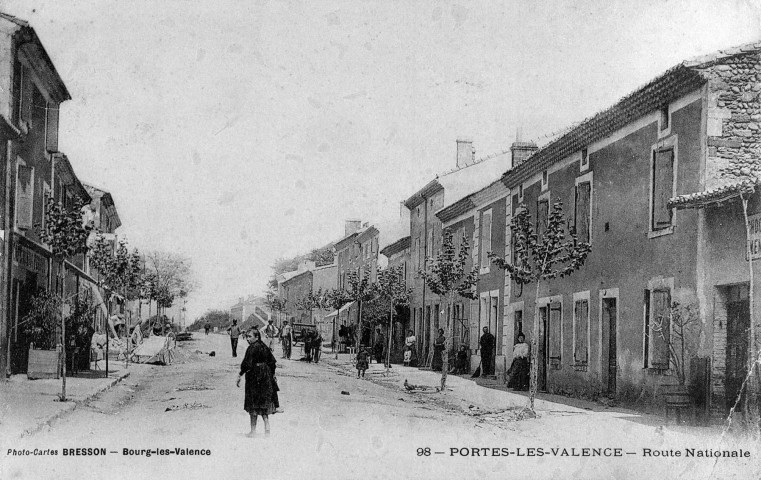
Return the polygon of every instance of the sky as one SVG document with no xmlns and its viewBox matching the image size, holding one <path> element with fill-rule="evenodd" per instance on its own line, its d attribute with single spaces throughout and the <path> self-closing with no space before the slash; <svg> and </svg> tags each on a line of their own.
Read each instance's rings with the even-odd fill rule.
<svg viewBox="0 0 761 480">
<path fill-rule="evenodd" d="M 377 224 L 399 221 L 402 202 L 441 172 L 454 168 L 457 137 L 472 138 L 477 158 L 508 149 L 520 127 L 522 139 L 546 143 L 548 136 L 615 103 L 618 99 L 687 58 L 758 40 L 761 35 L 761 9 L 756 1 L 507 1 L 300 1 L 20 1 L 0 1 L 0 10 L 27 20 L 37 32 L 73 98 L 61 106 L 60 150 L 68 155 L 80 179 L 112 192 L 123 225 L 118 231 L 140 250 L 169 250 L 190 257 L 199 286 L 187 302 L 189 321 L 211 308 L 228 308 L 241 296 L 263 293 L 275 258 L 303 253 L 342 237 L 345 219 L 355 218 Z"/>
</svg>

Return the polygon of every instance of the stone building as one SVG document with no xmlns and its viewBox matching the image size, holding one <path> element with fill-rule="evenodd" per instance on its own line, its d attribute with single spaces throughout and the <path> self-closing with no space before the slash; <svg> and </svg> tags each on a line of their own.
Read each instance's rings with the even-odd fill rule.
<svg viewBox="0 0 761 480">
<path fill-rule="evenodd" d="M 754 346 L 749 297 L 761 300 L 750 288 L 741 196 L 749 197 L 748 212 L 751 222 L 760 212 L 757 194 L 752 194 L 759 171 L 759 77 L 761 44 L 752 44 L 681 63 L 603 111 L 576 126 L 504 174 L 501 181 L 510 189 L 513 212 L 520 204 L 529 210 L 538 230 L 545 228 L 551 204 L 562 200 L 568 225 L 581 240 L 591 242 L 591 252 L 584 266 L 569 277 L 545 281 L 540 284 L 509 288 L 503 328 L 511 339 L 520 327 L 531 340 L 535 318 L 539 323 L 538 351 L 532 354 L 539 361 L 539 388 L 584 396 L 609 395 L 633 402 L 660 402 L 664 391 L 677 382 L 673 360 L 669 355 L 669 341 L 678 337 L 671 308 L 675 302 L 698 310 L 696 329 L 687 331 L 686 377 L 698 409 L 723 414 L 736 398 Z M 509 214 L 498 228 L 509 226 Z"/>
<path fill-rule="evenodd" d="M 410 268 L 410 237 L 406 236 L 397 240 L 381 249 L 380 253 L 387 258 L 387 268 L 400 268 L 406 285 L 411 285 L 413 273 Z M 408 330 L 415 330 L 410 321 L 410 310 L 408 306 L 397 308 L 395 314 L 395 320 L 393 328 L 393 333 L 391 357 L 391 362 L 401 362 L 403 355 L 403 351 L 404 339 Z"/>
</svg>

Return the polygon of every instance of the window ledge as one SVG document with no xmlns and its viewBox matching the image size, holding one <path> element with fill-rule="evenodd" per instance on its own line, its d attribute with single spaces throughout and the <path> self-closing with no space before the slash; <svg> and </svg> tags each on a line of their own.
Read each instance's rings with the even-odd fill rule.
<svg viewBox="0 0 761 480">
<path fill-rule="evenodd" d="M 671 226 L 663 229 L 655 230 L 650 230 L 647 237 L 651 239 L 675 233 L 674 232 L 674 225 Z"/>
<path fill-rule="evenodd" d="M 482 275 L 490 273 L 490 267 L 481 267 L 479 271 L 479 274 Z"/>
<path fill-rule="evenodd" d="M 588 365 L 585 363 L 578 363 L 573 366 L 573 367 L 575 371 L 580 371 L 584 372 L 588 371 Z"/>
</svg>

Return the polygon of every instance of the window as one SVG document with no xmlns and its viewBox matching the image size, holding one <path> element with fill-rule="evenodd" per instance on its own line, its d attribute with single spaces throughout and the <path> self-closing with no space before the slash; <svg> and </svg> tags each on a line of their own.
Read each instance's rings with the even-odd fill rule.
<svg viewBox="0 0 761 480">
<path fill-rule="evenodd" d="M 481 260 L 481 268 L 485 273 L 488 272 L 490 264 L 490 260 L 487 254 L 492 251 L 492 210 L 490 209 L 484 212 L 483 212 L 480 224 L 481 232 L 480 240 Z"/>
<path fill-rule="evenodd" d="M 33 224 L 34 182 L 34 168 L 25 165 L 20 158 L 17 167 L 16 192 L 16 226 L 18 229 L 25 230 L 32 228 Z"/>
<path fill-rule="evenodd" d="M 562 339 L 562 303 L 550 303 L 549 330 L 549 352 L 550 362 L 552 365 L 559 366 L 561 361 Z"/>
<path fill-rule="evenodd" d="M 669 352 L 670 330 L 670 290 L 666 289 L 657 289 L 652 291 L 651 312 L 651 321 L 649 330 L 650 342 L 649 348 L 650 354 L 650 368 L 665 370 L 669 368 L 670 355 Z"/>
<path fill-rule="evenodd" d="M 539 239 L 540 239 L 546 230 L 548 224 L 549 216 L 549 198 L 541 198 L 537 203 L 537 213 L 536 226 L 535 230 Z"/>
<path fill-rule="evenodd" d="M 575 232 L 579 241 L 589 243 L 591 236 L 591 181 L 580 181 L 577 178 L 577 183 L 575 189 L 575 207 L 574 211 L 575 225 Z"/>
<path fill-rule="evenodd" d="M 668 200 L 674 196 L 674 148 L 666 148 L 653 151 L 651 206 L 651 229 L 653 232 L 666 229 L 672 226 L 673 214 L 673 210 L 668 207 Z"/>
<path fill-rule="evenodd" d="M 421 249 L 420 238 L 416 236 L 415 241 L 414 251 L 413 253 L 415 256 L 415 260 L 414 264 L 416 269 L 420 269 L 420 268 L 422 264 L 421 258 L 422 260 L 422 253 Z"/>
<path fill-rule="evenodd" d="M 546 190 L 548 186 L 548 171 L 546 170 L 544 170 L 542 174 L 542 183 L 541 181 L 542 190 Z"/>
<path fill-rule="evenodd" d="M 661 132 L 670 129 L 670 123 L 669 108 L 667 104 L 660 109 L 660 125 L 659 129 Z"/>
<path fill-rule="evenodd" d="M 520 184 L 519 187 L 518 193 L 518 197 L 519 201 L 523 201 L 524 193 L 523 184 Z"/>
<path fill-rule="evenodd" d="M 581 150 L 580 168 L 583 170 L 586 169 L 589 165 L 589 161 L 588 150 L 589 149 L 585 148 Z"/>
<path fill-rule="evenodd" d="M 574 302 L 574 362 L 578 365 L 586 365 L 588 361 L 588 335 L 589 313 L 589 299 L 581 299 Z"/>
<path fill-rule="evenodd" d="M 432 229 L 428 231 L 428 234 L 426 248 L 426 257 L 432 257 L 433 247 L 433 231 Z"/>
<path fill-rule="evenodd" d="M 513 322 L 514 344 L 518 342 L 518 336 L 523 333 L 523 310 L 517 310 L 513 312 Z"/>
</svg>

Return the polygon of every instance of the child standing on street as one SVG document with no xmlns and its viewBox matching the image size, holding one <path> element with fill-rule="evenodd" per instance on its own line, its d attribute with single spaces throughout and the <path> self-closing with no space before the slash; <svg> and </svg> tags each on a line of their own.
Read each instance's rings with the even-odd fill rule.
<svg viewBox="0 0 761 480">
<path fill-rule="evenodd" d="M 356 366 L 358 373 L 357 378 L 364 377 L 365 373 L 369 366 L 369 353 L 365 347 L 361 347 L 357 355 Z"/>
</svg>

